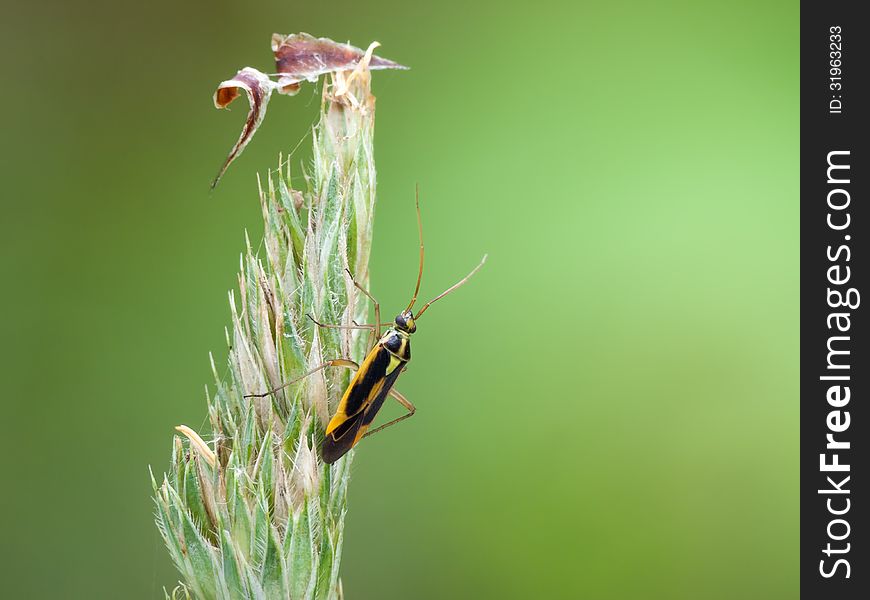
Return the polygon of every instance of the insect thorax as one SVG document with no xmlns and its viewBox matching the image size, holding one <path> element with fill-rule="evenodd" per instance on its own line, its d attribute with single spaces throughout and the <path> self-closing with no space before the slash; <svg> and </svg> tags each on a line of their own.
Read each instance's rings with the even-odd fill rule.
<svg viewBox="0 0 870 600">
<path fill-rule="evenodd" d="M 379 342 L 385 349 L 397 358 L 406 362 L 410 361 L 411 355 L 410 334 L 395 328 L 389 328 L 381 338 Z"/>
</svg>

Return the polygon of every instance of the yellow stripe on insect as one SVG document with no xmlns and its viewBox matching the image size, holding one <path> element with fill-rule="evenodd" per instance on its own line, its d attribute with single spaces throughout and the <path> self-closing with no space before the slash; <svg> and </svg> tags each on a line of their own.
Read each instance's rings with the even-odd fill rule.
<svg viewBox="0 0 870 600">
<path fill-rule="evenodd" d="M 406 362 L 401 360 L 397 357 L 391 354 L 390 361 L 387 367 L 386 372 L 387 375 L 391 374 L 397 368 L 403 365 Z"/>
</svg>

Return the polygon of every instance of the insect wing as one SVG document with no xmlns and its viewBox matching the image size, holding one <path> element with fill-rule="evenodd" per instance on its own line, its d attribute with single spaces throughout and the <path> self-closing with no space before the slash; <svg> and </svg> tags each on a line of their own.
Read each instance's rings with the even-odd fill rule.
<svg viewBox="0 0 870 600">
<path fill-rule="evenodd" d="M 363 437 L 374 420 L 401 372 L 401 366 L 391 371 L 386 377 L 383 385 L 370 405 L 364 412 L 362 416 L 362 422 L 354 440 L 354 445 Z"/>
<path fill-rule="evenodd" d="M 321 453 L 324 461 L 328 464 L 332 464 L 351 449 L 355 443 L 357 438 L 357 434 L 363 424 L 365 412 L 361 411 L 355 415 L 346 419 L 330 433 L 326 435 L 322 446 Z"/>
<path fill-rule="evenodd" d="M 398 359 L 379 344 L 370 353 L 351 382 L 343 397 L 338 409 L 328 425 L 322 449 L 324 461 L 331 464 L 346 453 L 363 437 L 379 411 L 400 373 L 405 362 Z"/>
<path fill-rule="evenodd" d="M 330 421 L 326 430 L 327 435 L 331 434 L 346 421 L 362 413 L 376 396 L 383 384 L 387 368 L 390 362 L 390 354 L 378 344 L 368 355 L 353 378 L 344 394 L 335 414 Z"/>
<path fill-rule="evenodd" d="M 336 412 L 328 424 L 322 450 L 324 461 L 330 464 L 334 462 L 352 448 L 361 436 L 359 432 L 365 421 L 365 416 L 373 401 L 379 397 L 385 383 L 386 372 L 391 360 L 391 354 L 378 344 L 371 351 L 348 386 Z"/>
</svg>

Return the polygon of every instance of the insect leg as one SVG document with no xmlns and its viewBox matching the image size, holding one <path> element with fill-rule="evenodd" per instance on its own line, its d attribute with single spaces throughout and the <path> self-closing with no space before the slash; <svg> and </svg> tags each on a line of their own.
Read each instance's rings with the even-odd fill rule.
<svg viewBox="0 0 870 600">
<path fill-rule="evenodd" d="M 354 286 L 370 299 L 374 303 L 375 321 L 376 325 L 375 329 L 376 337 L 380 339 L 381 333 L 380 328 L 381 324 L 380 319 L 380 309 L 379 304 L 375 298 L 364 288 L 356 281 L 351 273 L 348 269 L 345 269 L 348 275 L 354 283 Z"/>
<path fill-rule="evenodd" d="M 346 329 L 367 329 L 374 330 L 377 326 L 374 324 L 362 324 L 352 321 L 353 325 L 349 326 L 322 323 L 313 318 L 310 314 L 306 314 L 314 323 L 323 328 Z M 380 323 L 380 327 L 390 327 L 395 323 L 389 322 Z"/>
<path fill-rule="evenodd" d="M 359 370 L 359 365 L 351 360 L 343 359 L 334 359 L 325 362 L 318 366 L 308 371 L 302 375 L 275 388 L 263 393 L 255 394 L 247 394 L 243 398 L 260 398 L 265 397 L 283 389 L 319 371 L 328 367 L 345 367 L 354 370 Z"/>
<path fill-rule="evenodd" d="M 324 328 L 337 329 L 346 329 L 353 330 L 360 329 L 373 330 L 377 327 L 372 324 L 359 324 L 354 321 L 354 325 L 350 326 L 331 324 L 322 323 L 317 320 L 309 313 L 307 315 L 310 320 L 320 327 Z"/>
<path fill-rule="evenodd" d="M 399 422 L 409 418 L 415 414 L 416 410 L 415 406 L 403 395 L 394 389 L 391 389 L 390 394 L 393 397 L 408 410 L 407 414 L 403 415 L 364 434 L 361 439 L 369 436 L 386 428 Z"/>
<path fill-rule="evenodd" d="M 352 326 L 339 325 L 322 323 L 317 321 L 310 313 L 306 315 L 318 326 L 322 328 L 346 330 L 368 330 L 369 332 L 366 348 L 371 349 L 378 340 L 379 336 L 372 339 L 372 337 L 378 330 L 378 326 L 374 324 L 362 324 L 358 323 L 354 320 Z M 391 326 L 391 323 L 381 323 L 380 326 Z"/>
</svg>

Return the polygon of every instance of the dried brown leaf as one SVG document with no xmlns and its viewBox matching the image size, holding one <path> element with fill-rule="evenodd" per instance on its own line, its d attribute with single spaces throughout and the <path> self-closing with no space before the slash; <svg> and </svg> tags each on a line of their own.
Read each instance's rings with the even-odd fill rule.
<svg viewBox="0 0 870 600">
<path fill-rule="evenodd" d="M 339 43 L 327 38 L 315 38 L 305 32 L 286 36 L 277 33 L 272 35 L 272 49 L 275 55 L 278 78 L 278 91 L 285 94 L 292 95 L 298 92 L 299 84 L 303 81 L 315 82 L 321 75 L 332 72 L 351 70 L 355 69 L 367 52 L 348 44 Z M 390 69 L 407 69 L 407 67 L 377 56 L 371 56 L 368 66 L 369 70 Z"/>
<path fill-rule="evenodd" d="M 271 94 L 274 89 L 285 95 L 293 95 L 298 92 L 302 81 L 316 82 L 321 75 L 353 70 L 404 69 L 408 67 L 371 54 L 374 44 L 367 53 L 351 45 L 338 43 L 326 38 L 315 38 L 305 32 L 291 35 L 272 34 L 272 47 L 276 60 L 278 83 L 274 82 L 265 74 L 251 67 L 245 67 L 232 78 L 221 83 L 214 94 L 214 105 L 220 109 L 225 108 L 244 91 L 248 97 L 250 108 L 239 139 L 233 147 L 212 184 L 213 189 L 230 165 L 242 152 L 262 122 Z"/>
<path fill-rule="evenodd" d="M 249 67 L 245 67 L 237 73 L 235 77 L 220 84 L 214 94 L 214 103 L 216 108 L 221 109 L 225 108 L 240 95 L 240 90 L 244 90 L 248 97 L 250 108 L 239 139 L 233 147 L 212 184 L 213 189 L 234 159 L 239 156 L 245 147 L 250 141 L 263 120 L 271 93 L 275 86 L 268 76 L 257 70 Z"/>
</svg>

